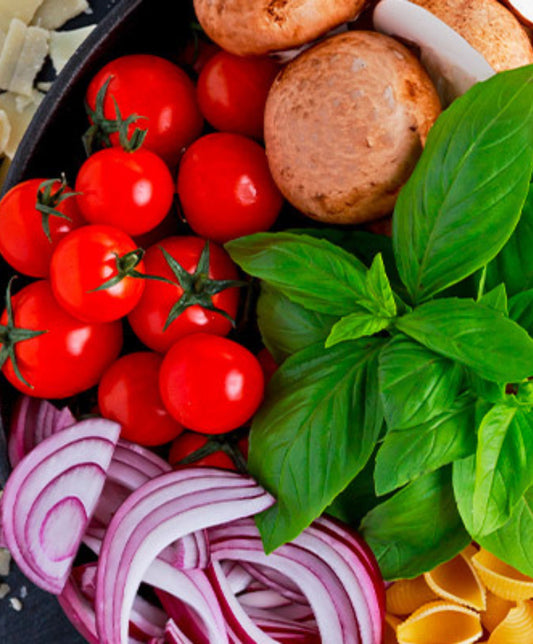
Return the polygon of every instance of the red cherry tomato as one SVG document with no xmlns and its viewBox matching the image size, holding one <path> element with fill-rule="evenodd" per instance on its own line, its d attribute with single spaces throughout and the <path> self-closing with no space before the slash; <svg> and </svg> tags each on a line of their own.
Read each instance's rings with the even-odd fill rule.
<svg viewBox="0 0 533 644">
<path fill-rule="evenodd" d="M 122 427 L 121 436 L 126 439 L 147 446 L 162 445 L 172 440 L 181 433 L 183 428 L 165 409 L 159 391 L 158 380 L 162 357 L 158 354 L 151 352 L 135 352 L 121 357 L 109 367 L 102 377 L 98 390 L 98 403 L 100 411 L 103 416 L 119 423 Z"/>
<path fill-rule="evenodd" d="M 59 243 L 52 257 L 50 272 L 50 281 L 55 296 L 60 305 L 73 316 L 88 322 L 106 322 L 118 319 L 128 314 L 140 300 L 145 284 L 143 279 L 134 274 L 144 274 L 144 265 L 141 258 L 143 254 L 128 235 L 117 228 L 99 225 L 88 225 L 72 232 Z"/>
<path fill-rule="evenodd" d="M 225 132 L 232 132 L 259 139 L 263 139 L 263 128 L 265 104 L 269 90 L 280 69 L 280 65 L 269 57 L 240 57 L 225 51 L 221 51 L 209 59 L 202 69 L 197 82 L 198 101 L 202 112 L 207 121 L 216 129 Z"/>
<path fill-rule="evenodd" d="M 30 339 L 17 342 L 14 349 L 17 364 L 28 385 L 19 380 L 10 358 L 4 364 L 2 370 L 9 381 L 22 392 L 40 398 L 64 398 L 81 392 L 97 384 L 106 368 L 117 358 L 122 345 L 122 325 L 118 322 L 95 324 L 82 322 L 65 312 L 56 301 L 48 281 L 40 280 L 28 285 L 12 298 L 14 323 L 17 328 L 45 332 Z M 0 320 L 0 325 L 6 325 L 9 318 L 5 310 Z"/>
<path fill-rule="evenodd" d="M 89 223 L 112 225 L 133 236 L 147 232 L 163 221 L 170 209 L 173 201 L 174 189 L 173 180 L 167 166 L 158 156 L 147 150 L 140 149 L 134 152 L 128 152 L 119 148 L 108 148 L 91 155 L 81 167 L 76 180 L 79 208 Z"/>
<path fill-rule="evenodd" d="M 192 229 L 201 236 L 222 243 L 244 235 L 268 230 L 279 214 L 283 199 L 271 176 L 264 150 L 258 143 L 241 135 L 226 133 L 213 133 L 199 139 L 189 147 L 184 155 L 179 169 L 177 187 L 184 215 Z"/>
<path fill-rule="evenodd" d="M 36 209 L 39 188 L 46 179 L 31 179 L 15 186 L 0 200 L 0 253 L 9 264 L 18 272 L 34 277 L 44 277 L 48 275 L 50 259 L 58 242 L 72 230 L 86 223 L 81 214 L 75 196 L 69 197 L 52 207 L 65 217 L 50 215 L 48 219 L 50 238 L 47 237 L 43 223 L 43 213 Z M 59 180 L 52 184 L 52 193 L 56 193 L 63 186 Z M 64 193 L 72 192 L 69 186 L 64 186 Z"/>
<path fill-rule="evenodd" d="M 209 438 L 204 435 L 186 431 L 176 438 L 173 442 L 170 449 L 168 460 L 172 466 L 180 466 L 180 462 L 198 450 L 204 447 L 208 442 Z M 237 469 L 231 457 L 222 450 L 218 450 L 194 461 L 192 465 L 197 466 L 216 467 L 234 471 Z"/>
<path fill-rule="evenodd" d="M 142 54 L 136 54 L 121 57 L 105 65 L 95 76 L 89 86 L 86 97 L 87 103 L 91 109 L 95 109 L 97 93 L 111 77 L 104 104 L 104 113 L 107 118 L 114 119 L 116 114 L 113 98 L 117 103 L 123 118 L 134 114 L 145 117 L 138 120 L 130 126 L 130 134 L 135 127 L 148 131 L 144 144 L 145 148 L 153 151 L 171 165 L 176 164 L 184 148 L 200 135 L 203 127 L 203 119 L 197 103 L 195 87 L 185 72 L 174 64 L 157 56 Z M 114 134 L 111 139 L 112 145 L 118 145 L 118 137 Z"/>
<path fill-rule="evenodd" d="M 161 367 L 159 383 L 163 402 L 171 414 L 185 427 L 202 433 L 213 434 L 225 433 L 240 426 L 252 417 L 262 400 L 264 388 L 264 377 L 259 363 L 254 355 L 242 346 L 226 338 L 202 333 L 198 333 L 179 340 L 167 353 Z"/>
<path fill-rule="evenodd" d="M 198 35 L 190 40 L 180 54 L 177 62 L 181 65 L 191 69 L 197 74 L 199 74 L 208 61 L 220 50 L 219 46 L 212 42 L 204 39 L 201 35 Z"/>
<path fill-rule="evenodd" d="M 146 280 L 144 291 L 139 303 L 130 314 L 128 319 L 135 334 L 147 347 L 160 352 L 165 352 L 179 339 L 189 334 L 201 331 L 218 335 L 226 335 L 232 328 L 231 321 L 218 312 L 211 311 L 197 304 L 188 307 L 164 330 L 166 323 L 172 309 L 184 294 L 184 290 L 165 258 L 162 249 L 169 253 L 187 273 L 192 274 L 196 271 L 200 257 L 207 241 L 197 237 L 186 236 L 168 238 L 149 248 L 144 257 L 145 269 L 148 274 L 166 277 L 176 285 L 154 280 Z M 226 252 L 215 244 L 209 243 L 209 266 L 208 277 L 212 280 L 238 280 L 238 275 L 236 267 Z M 212 304 L 234 319 L 238 309 L 239 293 L 238 288 L 229 288 L 211 296 Z M 201 281 L 205 281 L 205 277 L 200 276 L 197 287 L 193 285 L 192 291 L 201 290 Z"/>
</svg>

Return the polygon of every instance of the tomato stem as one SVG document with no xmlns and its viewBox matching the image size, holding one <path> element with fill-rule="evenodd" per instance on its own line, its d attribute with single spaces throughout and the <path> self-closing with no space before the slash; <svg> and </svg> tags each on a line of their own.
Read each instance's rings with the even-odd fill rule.
<svg viewBox="0 0 533 644">
<path fill-rule="evenodd" d="M 248 473 L 247 463 L 245 458 L 239 448 L 238 443 L 243 437 L 243 430 L 237 430 L 226 434 L 214 435 L 210 435 L 206 443 L 177 462 L 177 465 L 193 465 L 194 463 L 219 451 L 223 452 L 230 457 L 239 472 L 244 474 Z"/>
<path fill-rule="evenodd" d="M 38 186 L 37 197 L 35 208 L 42 215 L 41 220 L 42 228 L 49 242 L 52 243 L 51 233 L 49 220 L 51 216 L 59 217 L 70 222 L 73 220 L 68 216 L 57 209 L 57 206 L 65 200 L 80 194 L 79 192 L 66 192 L 67 186 L 65 174 L 61 173 L 61 178 L 57 178 L 44 181 Z M 60 185 L 55 191 L 54 187 L 59 181 Z"/>
</svg>

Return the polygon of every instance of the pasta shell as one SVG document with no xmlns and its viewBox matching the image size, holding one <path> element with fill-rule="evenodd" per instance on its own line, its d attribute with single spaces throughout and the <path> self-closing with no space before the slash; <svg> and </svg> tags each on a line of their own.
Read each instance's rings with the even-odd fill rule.
<svg viewBox="0 0 533 644">
<path fill-rule="evenodd" d="M 466 553 L 461 553 L 451 560 L 440 565 L 431 571 L 423 575 L 429 587 L 442 599 L 453 601 L 480 611 L 484 610 L 486 606 L 485 589 L 470 559 Z"/>
<path fill-rule="evenodd" d="M 474 611 L 466 607 L 445 601 L 437 601 L 425 605 L 416 611 L 406 620 L 397 627 L 398 644 L 471 644 L 478 641 L 483 633 L 479 615 Z"/>
<path fill-rule="evenodd" d="M 481 613 L 481 620 L 484 627 L 487 631 L 492 632 L 505 618 L 510 610 L 515 604 L 512 602 L 501 598 L 489 591 L 486 592 L 486 610 Z"/>
<path fill-rule="evenodd" d="M 489 552 L 481 548 L 480 551 L 472 558 L 472 562 L 485 586 L 497 596 L 510 601 L 522 601 L 533 597 L 533 578 L 526 576 L 514 568 L 500 560 Z"/>
<path fill-rule="evenodd" d="M 505 619 L 498 625 L 489 638 L 488 644 L 525 644 L 533 642 L 533 606 L 532 602 L 519 602 L 516 607 L 510 609 Z"/>
<path fill-rule="evenodd" d="M 398 642 L 396 634 L 396 630 L 401 621 L 400 619 L 390 614 L 385 614 L 385 620 L 384 639 L 383 644 L 398 644 Z"/>
<path fill-rule="evenodd" d="M 387 612 L 396 615 L 408 615 L 426 603 L 438 599 L 434 592 L 428 586 L 423 576 L 420 576 L 413 579 L 400 580 L 392 584 L 386 591 L 386 602 Z"/>
</svg>

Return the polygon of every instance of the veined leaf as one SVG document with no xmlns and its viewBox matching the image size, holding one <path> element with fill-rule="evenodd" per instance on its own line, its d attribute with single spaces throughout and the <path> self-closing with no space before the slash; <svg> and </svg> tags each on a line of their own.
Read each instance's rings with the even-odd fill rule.
<svg viewBox="0 0 533 644">
<path fill-rule="evenodd" d="M 508 299 L 505 284 L 501 283 L 489 291 L 483 294 L 479 300 L 479 303 L 502 313 L 507 316 L 508 314 Z"/>
<path fill-rule="evenodd" d="M 318 344 L 288 358 L 272 379 L 265 402 L 254 419 L 251 432 L 249 464 L 250 472 L 277 498 L 277 504 L 256 518 L 266 550 L 270 552 L 281 544 L 293 539 L 318 516 L 363 468 L 373 452 L 382 427 L 383 419 L 377 381 L 377 356 L 385 340 L 373 338 L 342 344 L 327 350 Z"/>
<path fill-rule="evenodd" d="M 529 187 L 533 163 L 533 65 L 501 73 L 482 83 L 478 83 L 443 112 L 430 131 L 425 149 L 410 179 L 400 193 L 393 216 L 393 240 L 399 273 L 414 303 L 419 303 L 471 274 L 492 260 L 504 246 L 517 224 Z"/>
<path fill-rule="evenodd" d="M 462 376 L 462 368 L 457 364 L 403 335 L 397 335 L 386 345 L 380 355 L 379 366 L 379 377 L 385 417 L 390 429 L 402 429 L 418 425 L 447 410 L 456 398 L 461 388 Z"/>
<path fill-rule="evenodd" d="M 391 323 L 391 318 L 386 318 L 378 317 L 364 310 L 362 310 L 344 317 L 334 324 L 326 341 L 326 347 L 331 347 L 341 342 L 359 339 L 359 338 L 373 335 L 387 328 Z"/>
<path fill-rule="evenodd" d="M 472 526 L 473 532 L 476 537 L 487 535 L 496 530 L 509 520 L 513 509 L 527 489 L 533 484 L 533 420 L 531 412 L 507 405 L 501 404 L 493 407 L 482 420 L 478 432 L 478 446 L 476 456 L 475 483 L 473 495 Z"/>
<path fill-rule="evenodd" d="M 362 534 L 378 560 L 382 574 L 386 580 L 415 577 L 452 558 L 470 542 L 470 537 L 462 525 L 453 496 L 450 467 L 446 467 L 419 478 L 370 511 L 361 522 Z"/>
<path fill-rule="evenodd" d="M 319 342 L 324 343 L 334 324 L 338 321 L 337 317 L 309 310 L 290 300 L 280 292 L 266 284 L 262 283 L 257 305 L 257 317 L 259 329 L 264 343 L 279 364 L 288 356 Z"/>
<path fill-rule="evenodd" d="M 533 375 L 533 340 L 526 331 L 513 321 L 493 309 L 472 301 L 455 298 L 445 298 L 425 303 L 396 321 L 396 326 L 401 331 L 435 352 L 468 366 L 483 378 L 497 382 L 518 382 Z"/>
<path fill-rule="evenodd" d="M 511 297 L 509 304 L 509 316 L 527 331 L 531 335 L 533 335 L 533 288 L 519 293 Z M 531 250 L 533 246 L 530 246 L 530 252 L 532 255 Z"/>
<path fill-rule="evenodd" d="M 474 453 L 476 448 L 476 439 L 475 406 L 471 397 L 463 397 L 447 411 L 413 428 L 388 432 L 376 457 L 375 478 L 376 491 L 379 495 L 387 493 L 429 472 Z"/>
</svg>

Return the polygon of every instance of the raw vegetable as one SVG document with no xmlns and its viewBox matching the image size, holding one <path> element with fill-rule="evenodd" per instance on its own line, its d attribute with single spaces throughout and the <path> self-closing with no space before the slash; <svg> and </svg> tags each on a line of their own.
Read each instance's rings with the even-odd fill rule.
<svg viewBox="0 0 533 644">
<path fill-rule="evenodd" d="M 282 207 L 283 199 L 270 173 L 265 152 L 258 143 L 241 135 L 229 133 L 212 133 L 204 136 L 193 143 L 184 154 L 178 173 L 177 190 L 185 218 L 195 233 L 208 239 L 221 243 L 240 236 L 267 230 L 273 225 Z"/>
<path fill-rule="evenodd" d="M 19 184 L 6 193 L 0 202 L 0 254 L 15 270 L 30 276 L 43 278 L 48 277 L 50 258 L 59 240 L 72 230 L 85 223 L 71 189 L 61 180 L 32 179 Z"/>
<path fill-rule="evenodd" d="M 142 54 L 134 54 L 113 60 L 103 67 L 93 78 L 87 91 L 86 102 L 91 112 L 90 119 L 93 124 L 99 127 L 102 117 L 112 120 L 117 118 L 116 105 L 124 118 L 133 115 L 144 117 L 130 124 L 129 135 L 136 127 L 147 131 L 145 147 L 158 155 L 171 165 L 176 164 L 182 154 L 182 149 L 199 136 L 203 126 L 203 119 L 198 107 L 194 85 L 183 70 L 166 60 L 157 56 Z M 108 87 L 102 109 L 95 114 L 98 92 L 103 88 L 107 81 Z M 117 133 L 111 135 L 110 140 L 113 145 L 119 145 L 119 138 Z M 142 91 L 139 91 L 139 81 L 142 77 Z"/>
<path fill-rule="evenodd" d="M 533 213 L 529 192 L 533 161 L 533 66 L 499 74 L 460 97 L 436 122 L 416 170 L 400 195 L 393 217 L 394 254 L 404 292 L 388 281 L 395 276 L 377 254 L 369 268 L 333 243 L 297 233 L 261 234 L 235 240 L 225 246 L 243 270 L 262 280 L 271 310 L 287 301 L 298 313 L 275 328 L 276 317 L 263 312 L 259 321 L 266 344 L 290 354 L 273 378 L 264 404 L 254 420 L 250 440 L 250 471 L 273 493 L 278 503 L 257 518 L 267 552 L 294 538 L 308 523 L 321 514 L 365 467 L 374 470 L 376 490 L 370 496 L 371 511 L 362 522 L 363 532 L 374 548 L 385 578 L 415 576 L 457 553 L 471 537 L 482 542 L 508 526 L 507 549 L 498 547 L 500 557 L 526 565 L 522 554 L 528 542 L 510 540 L 518 535 L 516 522 L 531 484 L 526 446 L 531 444 L 529 428 L 533 411 L 528 377 L 533 375 L 533 341 L 528 333 L 530 256 L 519 265 L 510 261 L 513 246 L 519 247 L 517 223 L 527 232 Z M 508 317 L 506 282 L 512 282 L 515 320 Z M 311 328 L 306 335 L 313 344 L 297 341 L 300 318 Z M 381 502 L 379 495 L 408 485 Z M 411 449 L 414 439 L 421 441 L 419 449 Z"/>
<path fill-rule="evenodd" d="M 262 369 L 256 357 L 244 347 L 231 340 L 206 333 L 195 333 L 176 342 L 166 354 L 160 369 L 159 383 L 162 399 L 170 414 L 185 427 L 202 433 L 211 434 L 225 433 L 239 427 L 249 420 L 256 411 L 263 399 L 264 381 Z"/>
</svg>

